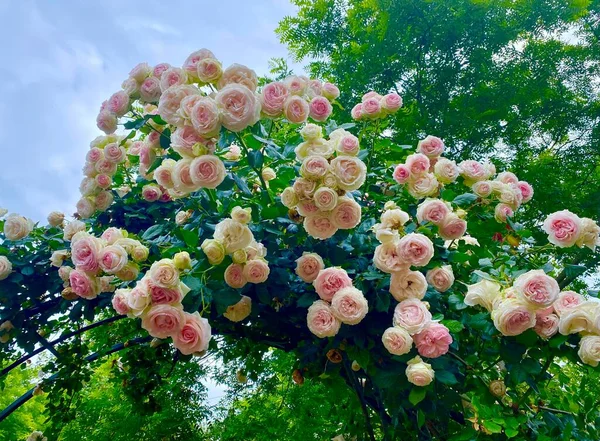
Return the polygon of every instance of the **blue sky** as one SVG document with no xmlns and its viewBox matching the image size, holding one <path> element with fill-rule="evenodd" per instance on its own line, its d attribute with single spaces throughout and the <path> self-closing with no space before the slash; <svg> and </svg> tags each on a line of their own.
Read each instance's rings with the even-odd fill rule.
<svg viewBox="0 0 600 441">
<path fill-rule="evenodd" d="M 52 209 L 72 213 L 79 195 L 78 186 L 82 176 L 81 170 L 90 141 L 101 133 L 95 126 L 95 118 L 101 102 L 119 89 L 131 68 L 139 62 L 145 61 L 152 65 L 163 61 L 179 67 L 191 51 L 204 47 L 211 49 L 225 66 L 237 62 L 251 67 L 259 74 L 267 72 L 268 59 L 277 56 L 287 57 L 287 50 L 279 41 L 274 31 L 280 19 L 294 13 L 294 7 L 286 0 L 247 1 L 243 0 L 197 1 L 112 0 L 96 1 L 62 0 L 0 0 L 0 15 L 3 19 L 0 35 L 3 48 L 0 67 L 0 148 L 2 163 L 0 178 L 0 206 L 41 221 Z"/>
</svg>

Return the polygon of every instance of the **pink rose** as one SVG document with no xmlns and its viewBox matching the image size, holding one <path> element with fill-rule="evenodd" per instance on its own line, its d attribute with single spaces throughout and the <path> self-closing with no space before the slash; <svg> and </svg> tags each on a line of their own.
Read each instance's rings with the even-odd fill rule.
<svg viewBox="0 0 600 441">
<path fill-rule="evenodd" d="M 362 116 L 370 118 L 378 118 L 381 114 L 381 107 L 380 96 L 374 96 L 362 101 Z"/>
<path fill-rule="evenodd" d="M 316 96 L 310 101 L 309 106 L 309 115 L 313 120 L 321 122 L 326 120 L 331 114 L 333 109 L 329 101 L 324 97 L 320 96 Z"/>
<path fill-rule="evenodd" d="M 562 291 L 559 295 L 553 304 L 554 311 L 559 317 L 567 310 L 571 309 L 585 301 L 584 297 L 577 293 L 573 291 Z"/>
<path fill-rule="evenodd" d="M 231 263 L 226 269 L 224 275 L 224 279 L 227 285 L 233 288 L 238 289 L 243 287 L 248 282 L 244 274 L 243 267 L 241 264 L 235 264 Z"/>
<path fill-rule="evenodd" d="M 185 61 L 182 68 L 192 79 L 197 79 L 197 65 L 201 60 L 209 58 L 215 58 L 215 55 L 208 49 L 203 48 L 196 51 L 189 55 Z"/>
<path fill-rule="evenodd" d="M 109 176 L 104 174 L 100 174 L 95 177 L 96 184 L 97 184 L 99 188 L 106 189 L 112 184 L 112 178 Z"/>
<path fill-rule="evenodd" d="M 335 317 L 343 323 L 350 325 L 354 325 L 361 322 L 368 312 L 368 303 L 362 292 L 351 286 L 340 289 L 336 292 L 331 301 L 331 310 Z"/>
<path fill-rule="evenodd" d="M 361 100 L 363 103 L 367 100 L 373 98 L 380 100 L 382 97 L 380 94 L 374 91 L 369 91 L 362 96 Z"/>
<path fill-rule="evenodd" d="M 131 310 L 127 303 L 127 296 L 130 290 L 121 289 L 117 289 L 112 299 L 112 305 L 115 311 L 120 315 L 125 315 L 129 314 Z"/>
<path fill-rule="evenodd" d="M 97 279 L 93 276 L 89 275 L 83 271 L 76 269 L 69 273 L 69 283 L 74 293 L 83 298 L 88 299 L 94 299 L 100 292 L 100 286 Z"/>
<path fill-rule="evenodd" d="M 102 239 L 106 241 L 108 245 L 112 245 L 113 244 L 119 239 L 125 238 L 124 234 L 124 230 L 119 229 L 114 227 L 109 227 L 102 233 L 101 238 Z"/>
<path fill-rule="evenodd" d="M 373 259 L 374 265 L 380 270 L 386 273 L 394 273 L 407 268 L 410 264 L 403 259 L 398 250 L 397 244 L 393 242 L 386 242 L 376 247 Z"/>
<path fill-rule="evenodd" d="M 354 228 L 360 223 L 362 210 L 360 205 L 353 199 L 348 197 L 340 197 L 336 206 L 333 210 L 331 215 L 333 223 L 337 228 L 346 230 Z"/>
<path fill-rule="evenodd" d="M 404 164 L 400 164 L 395 167 L 393 174 L 393 178 L 397 183 L 402 185 L 406 183 L 410 178 L 411 177 L 410 170 L 408 166 Z"/>
<path fill-rule="evenodd" d="M 322 90 L 323 86 L 320 80 L 316 79 L 311 79 L 313 80 L 308 81 L 307 87 L 307 91 L 306 92 L 308 97 L 312 99 L 313 98 L 322 95 Z"/>
<path fill-rule="evenodd" d="M 428 271 L 426 277 L 427 282 L 432 286 L 439 292 L 444 292 L 448 290 L 453 284 L 455 280 L 451 265 L 445 265 L 443 266 L 434 268 Z"/>
<path fill-rule="evenodd" d="M 559 317 L 555 314 L 542 314 L 538 311 L 536 314 L 536 322 L 534 330 L 538 335 L 544 339 L 549 339 L 553 336 L 558 332 L 559 324 Z"/>
<path fill-rule="evenodd" d="M 382 336 L 382 342 L 385 348 L 393 355 L 403 355 L 409 353 L 412 347 L 413 340 L 409 333 L 401 327 L 390 327 L 385 330 Z"/>
<path fill-rule="evenodd" d="M 265 260 L 261 259 L 255 259 L 249 261 L 244 265 L 243 272 L 244 276 L 248 282 L 255 284 L 262 283 L 266 281 L 269 275 L 270 271 L 268 264 Z"/>
<path fill-rule="evenodd" d="M 154 285 L 169 288 L 173 288 L 179 285 L 179 272 L 171 259 L 161 259 L 151 265 L 150 269 L 147 274 L 150 280 Z"/>
<path fill-rule="evenodd" d="M 425 155 L 430 158 L 434 158 L 439 157 L 443 153 L 444 149 L 444 145 L 443 141 L 439 138 L 434 136 L 429 135 L 423 140 L 419 141 L 416 151 Z"/>
<path fill-rule="evenodd" d="M 71 243 L 71 259 L 78 270 L 93 273 L 97 272 L 99 268 L 99 264 L 98 260 L 102 249 L 102 243 L 96 238 L 87 234 L 79 233 L 82 234 L 81 238 Z"/>
<path fill-rule="evenodd" d="M 252 69 L 240 64 L 234 63 L 224 71 L 217 85 L 217 89 L 222 89 L 228 85 L 233 84 L 237 84 L 247 87 L 251 92 L 255 92 L 257 87 L 258 82 L 256 74 Z"/>
<path fill-rule="evenodd" d="M 153 202 L 159 200 L 162 195 L 162 192 L 158 186 L 153 184 L 147 184 L 149 185 L 145 185 L 142 189 L 142 197 L 148 202 Z"/>
<path fill-rule="evenodd" d="M 187 80 L 187 75 L 184 70 L 180 69 L 181 68 L 170 67 L 160 76 L 159 81 L 159 89 L 163 92 L 172 86 L 186 84 Z"/>
<path fill-rule="evenodd" d="M 307 86 L 307 82 L 304 78 L 296 76 L 288 76 L 284 81 L 284 83 L 287 87 L 291 94 L 296 95 L 302 95 L 305 93 Z"/>
<path fill-rule="evenodd" d="M 448 329 L 440 323 L 430 322 L 430 324 L 413 337 L 415 344 L 420 355 L 429 358 L 436 358 L 447 353 L 453 340 L 449 333 Z"/>
<path fill-rule="evenodd" d="M 423 223 L 425 221 L 437 225 L 442 224 L 447 216 L 451 214 L 451 208 L 443 201 L 439 199 L 427 199 L 418 206 L 416 215 L 419 223 Z"/>
<path fill-rule="evenodd" d="M 201 83 L 214 83 L 218 81 L 221 77 L 223 73 L 222 66 L 220 62 L 216 59 L 212 58 L 205 58 L 197 62 L 197 76 Z"/>
<path fill-rule="evenodd" d="M 310 155 L 305 158 L 302 164 L 300 171 L 301 176 L 306 179 L 312 180 L 316 180 L 323 177 L 329 169 L 329 163 L 326 158 L 318 155 Z"/>
<path fill-rule="evenodd" d="M 76 205 L 77 214 L 83 219 L 89 218 L 93 215 L 97 208 L 94 202 L 94 198 L 86 197 L 82 197 L 84 198 L 79 199 Z"/>
<path fill-rule="evenodd" d="M 100 112 L 97 117 L 96 122 L 98 128 L 107 134 L 111 134 L 115 132 L 117 127 L 117 117 L 112 113 L 106 110 Z"/>
<path fill-rule="evenodd" d="M 171 66 L 169 63 L 158 63 L 152 70 L 152 75 L 157 78 L 160 79 L 163 73 L 168 70 Z"/>
<path fill-rule="evenodd" d="M 432 316 L 425 304 L 421 300 L 414 298 L 401 301 L 395 308 L 393 318 L 394 326 L 398 326 L 406 330 L 411 335 L 420 333 L 432 321 Z"/>
<path fill-rule="evenodd" d="M 321 300 L 317 300 L 309 307 L 307 315 L 307 325 L 310 331 L 319 338 L 332 337 L 336 335 L 340 329 L 341 323 L 333 314 L 331 306 L 326 302 Z"/>
<path fill-rule="evenodd" d="M 98 161 L 104 157 L 103 151 L 97 147 L 93 147 L 87 152 L 86 156 L 86 160 L 89 162 L 94 163 Z"/>
<path fill-rule="evenodd" d="M 475 182 L 472 186 L 473 193 L 480 197 L 484 198 L 489 197 L 492 193 L 494 189 L 492 181 L 486 180 Z"/>
<path fill-rule="evenodd" d="M 293 189 L 299 199 L 312 199 L 314 195 L 316 188 L 316 183 L 315 181 L 302 178 L 297 178 L 293 185 Z"/>
<path fill-rule="evenodd" d="M 495 217 L 496 221 L 500 223 L 504 223 L 506 222 L 508 218 L 513 217 L 514 213 L 513 209 L 508 205 L 503 203 L 499 203 L 495 208 Z"/>
<path fill-rule="evenodd" d="M 292 123 L 297 124 L 302 123 L 306 121 L 310 112 L 310 107 L 308 103 L 301 97 L 296 95 L 291 95 L 284 101 L 284 114 L 286 119 Z"/>
<path fill-rule="evenodd" d="M 406 158 L 405 165 L 409 168 L 411 176 L 421 176 L 428 172 L 430 168 L 430 161 L 428 157 L 421 153 L 418 153 L 410 155 Z"/>
<path fill-rule="evenodd" d="M 104 158 L 108 161 L 115 163 L 120 163 L 125 160 L 126 154 L 124 147 L 120 146 L 116 143 L 109 143 L 104 149 Z"/>
<path fill-rule="evenodd" d="M 320 271 L 324 269 L 324 263 L 322 259 L 318 254 L 314 253 L 310 253 L 304 252 L 302 256 L 296 260 L 297 265 L 295 271 L 298 276 L 306 283 L 312 283 L 317 277 Z"/>
<path fill-rule="evenodd" d="M 441 225 L 439 225 L 438 234 L 445 240 L 455 240 L 463 237 L 466 231 L 467 227 L 466 221 L 460 218 L 455 214 L 451 214 L 446 216 Z"/>
<path fill-rule="evenodd" d="M 296 207 L 299 215 L 307 218 L 308 217 L 313 216 L 319 213 L 319 207 L 315 204 L 314 200 L 310 199 L 311 200 L 301 200 L 297 202 Z M 319 220 L 315 220 L 315 222 L 323 223 L 323 227 L 326 227 L 325 221 Z M 330 228 L 334 228 L 336 226 L 331 222 Z M 337 232 L 337 227 L 336 230 Z"/>
<path fill-rule="evenodd" d="M 521 192 L 522 198 L 522 202 L 525 203 L 529 202 L 533 197 L 534 192 L 533 188 L 530 184 L 525 181 L 518 181 L 517 184 L 516 184 Z"/>
<path fill-rule="evenodd" d="M 254 92 L 244 86 L 237 84 L 229 84 L 222 89 L 216 94 L 215 101 L 221 112 L 221 121 L 224 127 L 232 131 L 237 132 L 241 131 L 247 127 L 255 124 L 260 118 L 261 105 Z"/>
<path fill-rule="evenodd" d="M 337 267 L 330 267 L 320 271 L 313 283 L 314 288 L 321 299 L 330 302 L 336 293 L 340 290 L 352 286 L 352 281 L 344 269 Z"/>
<path fill-rule="evenodd" d="M 176 333 L 180 332 L 186 323 L 186 316 L 180 304 L 175 306 L 164 304 L 154 305 L 142 316 L 142 326 L 152 337 L 163 339 L 169 337 L 175 337 Z"/>
<path fill-rule="evenodd" d="M 545 220 L 542 229 L 547 233 L 549 242 L 561 248 L 574 246 L 581 232 L 581 219 L 576 215 L 567 210 L 563 210 L 550 214 Z"/>
<path fill-rule="evenodd" d="M 322 95 L 328 99 L 330 100 L 334 100 L 338 98 L 340 94 L 340 92 L 339 88 L 335 85 L 331 83 L 327 82 L 325 82 L 322 87 Z"/>
<path fill-rule="evenodd" d="M 206 142 L 204 138 L 197 133 L 193 127 L 189 126 L 184 126 L 176 129 L 171 136 L 171 148 L 184 157 L 196 157 L 198 151 L 197 146 L 202 145 Z"/>
<path fill-rule="evenodd" d="M 197 133 L 205 137 L 209 137 L 216 136 L 219 132 L 221 124 L 219 118 L 219 110 L 214 100 L 207 97 L 202 97 L 196 100 L 195 104 L 191 110 L 190 116 L 192 125 Z"/>
<path fill-rule="evenodd" d="M 366 179 L 367 169 L 363 161 L 357 157 L 351 156 L 338 156 L 330 162 L 331 168 L 337 179 L 338 188 L 348 191 L 356 190 L 363 185 Z"/>
<path fill-rule="evenodd" d="M 433 244 L 429 238 L 419 233 L 410 233 L 400 239 L 397 246 L 398 254 L 400 257 L 406 264 L 416 266 L 423 266 L 427 265 L 433 256 L 434 252 L 433 248 Z"/>
<path fill-rule="evenodd" d="M 184 323 L 183 327 L 172 335 L 174 345 L 183 355 L 189 355 L 203 352 L 207 350 L 211 337 L 211 328 L 207 319 L 201 317 L 198 312 L 191 314 L 186 312 L 184 315 Z"/>
<path fill-rule="evenodd" d="M 456 180 L 459 175 L 459 169 L 455 162 L 450 160 L 446 158 L 438 158 L 434 165 L 434 174 L 439 182 L 446 184 L 452 183 Z"/>
<path fill-rule="evenodd" d="M 161 96 L 161 90 L 160 81 L 155 77 L 147 77 L 143 82 L 140 87 L 140 100 L 149 103 L 153 103 L 158 102 Z"/>
<path fill-rule="evenodd" d="M 475 182 L 487 179 L 488 175 L 486 168 L 480 163 L 476 161 L 472 160 L 467 160 L 458 164 L 459 170 L 461 174 L 465 180 L 466 185 L 470 185 Z"/>
<path fill-rule="evenodd" d="M 176 85 L 164 91 L 160 97 L 158 107 L 158 111 L 161 118 L 167 122 L 176 126 L 181 126 L 185 121 L 179 113 L 181 102 L 185 97 L 198 94 L 198 89 L 191 85 Z"/>
<path fill-rule="evenodd" d="M 358 138 L 352 134 L 348 133 L 348 134 L 341 136 L 336 143 L 335 146 L 336 151 L 341 155 L 345 155 L 354 156 L 358 154 L 360 147 Z"/>
<path fill-rule="evenodd" d="M 98 253 L 98 262 L 100 267 L 105 273 L 114 274 L 120 271 L 128 262 L 128 256 L 126 250 L 122 246 L 113 244 L 105 247 Z"/>
<path fill-rule="evenodd" d="M 519 276 L 514 282 L 513 287 L 519 296 L 525 301 L 530 303 L 535 307 L 547 307 L 552 305 L 558 298 L 560 290 L 559 286 L 555 279 L 545 274 L 543 270 L 532 270 Z"/>
<path fill-rule="evenodd" d="M 133 78 L 139 83 L 141 83 L 147 76 L 151 74 L 151 70 L 150 66 L 146 63 L 140 63 L 137 65 L 130 71 L 129 76 Z"/>
<path fill-rule="evenodd" d="M 339 198 L 337 192 L 331 188 L 325 186 L 321 186 L 314 194 L 313 199 L 315 204 L 320 210 L 327 211 L 334 210 L 338 205 L 338 200 Z M 337 227 L 342 228 L 337 222 L 335 217 L 337 213 L 332 213 L 332 220 Z M 347 211 L 349 207 L 342 207 L 342 211 Z M 344 215 L 344 213 L 342 212 L 337 215 Z"/>
<path fill-rule="evenodd" d="M 261 93 L 261 99 L 262 111 L 265 115 L 273 118 L 281 116 L 283 112 L 284 104 L 289 95 L 289 91 L 285 84 L 281 82 L 271 82 L 264 86 Z"/>
<path fill-rule="evenodd" d="M 305 217 L 303 224 L 305 230 L 312 238 L 323 240 L 330 238 L 337 232 L 338 228 L 333 221 L 331 217 L 328 213 L 316 213 L 316 214 Z"/>
<path fill-rule="evenodd" d="M 514 173 L 506 171 L 505 172 L 501 172 L 496 178 L 495 180 L 506 184 L 516 184 L 519 182 L 517 177 Z"/>
<path fill-rule="evenodd" d="M 426 293 L 427 287 L 427 282 L 423 274 L 417 271 L 412 271 L 407 268 L 393 273 L 392 274 L 390 280 L 390 285 L 389 292 L 398 302 L 411 298 L 422 299 Z"/>
<path fill-rule="evenodd" d="M 150 295 L 153 305 L 162 304 L 178 304 L 182 302 L 183 296 L 179 286 L 169 288 L 158 286 L 150 281 L 148 283 L 148 291 Z"/>
<path fill-rule="evenodd" d="M 120 91 L 115 93 L 108 99 L 107 104 L 107 110 L 119 117 L 125 115 L 129 109 L 129 95 L 124 91 Z"/>
<path fill-rule="evenodd" d="M 108 209 L 108 208 L 112 203 L 114 199 L 112 192 L 106 191 L 101 191 L 95 196 L 93 204 L 94 204 L 96 209 L 100 211 L 104 211 Z"/>
<path fill-rule="evenodd" d="M 193 160 L 190 166 L 190 175 L 193 183 L 197 186 L 203 188 L 209 188 L 213 189 L 219 186 L 223 181 L 225 179 L 226 171 L 225 167 L 221 159 L 214 155 L 203 155 Z"/>
<path fill-rule="evenodd" d="M 161 165 L 154 170 L 153 176 L 157 183 L 161 186 L 167 188 L 173 188 L 174 184 L 172 176 L 172 171 L 176 163 L 174 160 L 165 160 Z M 149 200 L 145 197 L 144 195 L 144 199 Z"/>
<path fill-rule="evenodd" d="M 399 110 L 403 103 L 401 96 L 396 93 L 392 92 L 393 93 L 389 93 L 382 97 L 380 101 L 381 107 L 386 113 L 394 113 Z"/>
<path fill-rule="evenodd" d="M 351 117 L 356 120 L 358 120 L 362 118 L 362 103 L 358 103 L 352 108 L 351 113 Z"/>
<path fill-rule="evenodd" d="M 496 328 L 505 336 L 516 336 L 535 326 L 535 313 L 531 310 L 529 306 L 517 299 L 512 298 L 508 298 L 500 301 L 492 311 L 492 319 Z"/>
</svg>

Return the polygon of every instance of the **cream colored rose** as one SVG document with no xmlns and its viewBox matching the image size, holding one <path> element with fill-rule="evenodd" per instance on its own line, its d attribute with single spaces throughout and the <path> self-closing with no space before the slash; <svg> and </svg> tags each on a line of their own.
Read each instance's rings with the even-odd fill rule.
<svg viewBox="0 0 600 441">
<path fill-rule="evenodd" d="M 251 298 L 247 296 L 242 296 L 241 300 L 235 304 L 228 306 L 226 312 L 223 313 L 223 316 L 233 322 L 238 322 L 243 320 L 249 316 L 251 311 Z"/>
<path fill-rule="evenodd" d="M 382 336 L 382 341 L 385 348 L 393 355 L 403 355 L 409 353 L 412 347 L 413 340 L 409 333 L 400 327 L 390 327 L 385 330 Z"/>
<path fill-rule="evenodd" d="M 298 145 L 295 149 L 296 158 L 300 161 L 303 161 L 306 157 L 314 155 L 323 157 L 328 158 L 332 156 L 334 152 L 334 147 L 332 143 L 322 138 L 319 138 L 303 142 Z"/>
<path fill-rule="evenodd" d="M 243 264 L 247 262 L 248 260 L 248 256 L 246 250 L 247 249 L 238 249 L 231 255 L 232 259 L 233 262 L 237 264 Z"/>
<path fill-rule="evenodd" d="M 409 264 L 401 259 L 398 253 L 397 244 L 393 242 L 386 242 L 376 247 L 373 259 L 374 265 L 380 270 L 386 273 L 392 273 L 400 271 L 409 267 Z"/>
<path fill-rule="evenodd" d="M 399 239 L 399 234 L 397 230 L 391 230 L 393 229 L 383 227 L 382 224 L 376 224 L 371 228 L 375 233 L 377 240 L 381 243 L 388 243 L 397 242 Z"/>
<path fill-rule="evenodd" d="M 585 246 L 594 251 L 597 246 L 600 246 L 600 227 L 592 219 L 588 218 L 581 218 L 581 231 L 576 241 L 576 245 L 581 248 Z"/>
<path fill-rule="evenodd" d="M 421 386 L 421 387 L 429 385 L 434 379 L 435 373 L 430 364 L 426 363 L 418 356 L 417 356 L 409 361 L 406 370 L 406 375 L 409 382 L 417 386 Z"/>
<path fill-rule="evenodd" d="M 331 216 L 331 212 L 320 212 L 306 217 L 305 218 L 303 224 L 304 228 L 308 234 L 314 238 L 323 240 L 330 238 L 337 232 L 338 228 L 333 221 Z"/>
<path fill-rule="evenodd" d="M 244 208 L 237 206 L 236 206 L 232 209 L 231 214 L 231 218 L 236 221 L 242 224 L 248 224 L 251 220 L 252 209 L 250 208 Z"/>
<path fill-rule="evenodd" d="M 506 336 L 515 336 L 521 334 L 527 330 L 534 327 L 536 322 L 536 316 L 530 305 L 521 300 L 513 298 L 506 298 L 496 304 L 491 314 L 492 319 L 496 328 L 502 334 Z"/>
<path fill-rule="evenodd" d="M 308 141 L 322 138 L 322 128 L 318 124 L 308 123 L 300 130 L 300 134 L 305 141 Z M 332 139 L 333 131 L 330 135 L 331 140 Z"/>
<path fill-rule="evenodd" d="M 404 226 L 408 222 L 410 218 L 408 214 L 402 210 L 398 208 L 394 208 L 392 209 L 388 209 L 382 213 L 380 220 L 382 228 L 397 230 Z"/>
<path fill-rule="evenodd" d="M 247 226 L 233 219 L 224 219 L 215 226 L 214 238 L 220 242 L 225 248 L 225 253 L 230 254 L 238 249 L 242 249 L 248 246 L 252 242 L 253 234 Z"/>
<path fill-rule="evenodd" d="M 320 210 L 325 211 L 331 211 L 337 206 L 338 202 L 338 196 L 336 191 L 328 187 L 319 187 L 315 192 L 313 198 L 315 204 Z"/>
<path fill-rule="evenodd" d="M 258 259 L 251 260 L 246 263 L 243 268 L 243 274 L 246 279 L 249 283 L 257 284 L 262 283 L 266 281 L 270 273 L 270 269 L 267 262 L 263 259 L 258 258 Z"/>
<path fill-rule="evenodd" d="M 560 317 L 559 328 L 559 332 L 564 335 L 574 334 L 580 332 L 589 332 L 596 333 L 600 332 L 596 323 L 597 319 L 600 314 L 600 303 L 591 301 L 587 301 L 577 305 L 572 308 L 563 311 Z"/>
<path fill-rule="evenodd" d="M 354 199 L 344 196 L 339 198 L 337 204 L 333 210 L 331 216 L 335 226 L 341 229 L 350 229 L 354 228 L 361 222 L 362 207 Z"/>
<path fill-rule="evenodd" d="M 583 363 L 587 364 L 593 367 L 597 367 L 600 362 L 600 336 L 594 335 L 589 335 L 581 338 L 578 354 Z"/>
<path fill-rule="evenodd" d="M 445 265 L 443 266 L 434 268 L 428 271 L 426 277 L 428 283 L 432 286 L 439 292 L 444 292 L 448 290 L 453 284 L 455 279 L 451 265 Z"/>
<path fill-rule="evenodd" d="M 276 179 L 277 176 L 275 170 L 270 167 L 266 167 L 262 169 L 261 174 L 262 177 L 264 181 L 268 182 L 272 180 Z"/>
<path fill-rule="evenodd" d="M 335 317 L 343 323 L 350 325 L 354 325 L 361 322 L 368 312 L 368 303 L 362 291 L 361 291 L 351 286 L 340 289 L 334 295 L 331 302 L 331 310 Z"/>
<path fill-rule="evenodd" d="M 297 265 L 295 271 L 298 276 L 306 283 L 312 283 L 316 278 L 320 270 L 324 269 L 324 263 L 322 257 L 315 253 L 310 253 L 304 252 L 302 256 L 296 260 Z"/>
<path fill-rule="evenodd" d="M 179 272 L 171 259 L 162 259 L 152 264 L 148 273 L 151 282 L 159 287 L 170 288 L 176 287 L 179 283 Z"/>
<path fill-rule="evenodd" d="M 490 393 L 499 398 L 503 397 L 506 393 L 506 387 L 503 381 L 501 380 L 493 380 L 489 385 L 489 387 Z"/>
<path fill-rule="evenodd" d="M 458 178 L 459 174 L 459 169 L 455 162 L 446 158 L 440 157 L 436 162 L 434 166 L 434 174 L 437 179 L 440 183 L 446 184 L 453 183 Z"/>
<path fill-rule="evenodd" d="M 427 173 L 422 176 L 420 176 L 415 179 L 408 182 L 407 190 L 412 196 L 418 199 L 423 198 L 429 196 L 433 196 L 437 192 L 439 184 L 434 174 L 430 173 Z"/>
<path fill-rule="evenodd" d="M 186 211 L 181 211 L 177 212 L 175 219 L 176 224 L 179 225 L 184 225 L 189 220 L 193 213 L 191 209 Z"/>
<path fill-rule="evenodd" d="M 12 264 L 6 256 L 0 256 L 0 280 L 4 280 L 5 279 L 11 274 L 12 270 Z"/>
<path fill-rule="evenodd" d="M 53 252 L 50 259 L 51 265 L 57 267 L 61 267 L 64 262 L 69 256 L 69 252 L 65 249 L 61 250 L 57 250 Z"/>
<path fill-rule="evenodd" d="M 425 276 L 421 273 L 417 271 L 412 271 L 407 268 L 405 270 L 392 273 L 390 280 L 390 286 L 389 291 L 397 302 L 407 299 L 412 298 L 422 299 L 426 293 L 427 287 L 427 282 Z"/>
<path fill-rule="evenodd" d="M 115 274 L 117 277 L 123 281 L 131 281 L 136 280 L 139 274 L 139 266 L 132 262 L 128 262 L 120 271 Z"/>
<path fill-rule="evenodd" d="M 58 212 L 59 211 L 54 211 L 49 214 L 47 219 L 50 226 L 55 227 L 62 227 L 64 220 L 65 216 L 64 213 Z"/>
<path fill-rule="evenodd" d="M 364 162 L 357 157 L 349 156 L 338 156 L 331 161 L 331 168 L 337 179 L 338 188 L 348 191 L 352 191 L 361 187 L 366 179 L 367 168 Z"/>
<path fill-rule="evenodd" d="M 281 201 L 284 206 L 291 209 L 295 207 L 298 203 L 299 198 L 292 187 L 286 187 L 281 194 Z"/>
<path fill-rule="evenodd" d="M 24 238 L 28 236 L 31 232 L 33 230 L 34 224 L 32 220 L 14 213 L 7 216 L 5 221 L 4 228 L 4 234 L 7 239 L 13 241 L 19 240 Z"/>
<path fill-rule="evenodd" d="M 176 268 L 180 270 L 191 269 L 192 267 L 191 262 L 191 258 L 188 252 L 186 251 L 182 251 L 177 253 L 173 256 L 173 261 Z"/>
<path fill-rule="evenodd" d="M 225 249 L 223 245 L 220 241 L 213 239 L 205 239 L 200 247 L 207 257 L 208 260 L 211 265 L 219 265 L 223 260 L 225 256 Z"/>
<path fill-rule="evenodd" d="M 146 261 L 149 255 L 149 251 L 148 247 L 145 246 L 136 241 L 137 243 L 131 252 L 131 256 L 134 261 L 139 262 L 141 262 Z"/>
<path fill-rule="evenodd" d="M 501 286 L 499 283 L 483 279 L 479 282 L 475 284 L 467 286 L 468 290 L 464 300 L 464 304 L 471 306 L 479 305 L 491 312 L 495 301 L 501 297 Z"/>
</svg>

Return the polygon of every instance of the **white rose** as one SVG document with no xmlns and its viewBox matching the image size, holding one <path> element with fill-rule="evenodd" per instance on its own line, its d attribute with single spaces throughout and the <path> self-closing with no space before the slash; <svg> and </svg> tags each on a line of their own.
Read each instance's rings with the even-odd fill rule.
<svg viewBox="0 0 600 441">
<path fill-rule="evenodd" d="M 430 364 L 426 363 L 418 356 L 417 356 L 409 361 L 406 370 L 406 375 L 409 382 L 418 386 L 426 386 L 432 382 L 434 378 L 435 373 Z"/>
<path fill-rule="evenodd" d="M 396 300 L 400 302 L 401 301 L 410 298 L 422 299 L 426 293 L 427 287 L 427 282 L 425 276 L 421 273 L 417 271 L 412 271 L 408 269 L 392 273 L 390 280 L 390 286 L 389 291 Z"/>
<path fill-rule="evenodd" d="M 586 301 L 562 312 L 559 324 L 559 332 L 564 335 L 567 335 L 584 331 L 596 333 L 600 332 L 596 322 L 600 313 L 600 303 L 590 301 Z"/>
<path fill-rule="evenodd" d="M 251 311 L 251 298 L 247 296 L 242 296 L 241 300 L 235 304 L 228 306 L 227 310 L 222 315 L 233 322 L 238 322 L 243 320 L 249 316 Z"/>
<path fill-rule="evenodd" d="M 468 290 L 464 300 L 464 304 L 471 306 L 479 305 L 491 312 L 495 301 L 501 296 L 500 289 L 501 291 L 501 286 L 499 283 L 487 280 L 484 279 L 477 283 L 472 285 L 468 285 Z"/>
<path fill-rule="evenodd" d="M 31 232 L 33 230 L 34 224 L 32 220 L 14 213 L 7 216 L 5 221 L 4 228 L 4 234 L 7 239 L 13 241 L 19 240 L 24 238 L 28 236 Z"/>
<path fill-rule="evenodd" d="M 49 214 L 47 219 L 50 226 L 57 227 L 62 227 L 62 226 L 65 216 L 62 212 L 54 211 Z"/>
<path fill-rule="evenodd" d="M 61 267 L 64 261 L 68 258 L 69 254 L 67 250 L 63 249 L 64 250 L 57 250 L 53 252 L 50 259 L 51 265 L 57 267 Z"/>
<path fill-rule="evenodd" d="M 578 354 L 583 363 L 585 363 L 593 367 L 597 367 L 600 361 L 600 336 L 594 335 L 589 335 L 581 338 Z"/>
<path fill-rule="evenodd" d="M 6 256 L 0 256 L 0 280 L 4 280 L 5 279 L 9 276 L 12 271 L 12 264 L 8 259 Z"/>
<path fill-rule="evenodd" d="M 225 253 L 230 254 L 239 249 L 245 248 L 252 242 L 253 234 L 247 226 L 233 219 L 224 219 L 216 225 L 215 229 L 214 238 L 220 242 L 225 248 Z"/>
</svg>

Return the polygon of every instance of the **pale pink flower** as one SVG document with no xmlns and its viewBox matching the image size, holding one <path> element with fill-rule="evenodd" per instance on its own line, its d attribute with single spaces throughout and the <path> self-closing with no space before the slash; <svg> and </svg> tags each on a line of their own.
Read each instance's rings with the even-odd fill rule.
<svg viewBox="0 0 600 441">
<path fill-rule="evenodd" d="M 164 304 L 154 305 L 142 316 L 142 327 L 153 337 L 163 339 L 168 337 L 172 337 L 176 338 L 176 334 L 180 332 L 186 323 L 186 316 L 180 304 L 175 306 Z"/>
<path fill-rule="evenodd" d="M 313 283 L 314 288 L 321 299 L 330 302 L 336 293 L 340 290 L 352 286 L 352 281 L 344 269 L 337 267 L 330 267 L 320 271 Z"/>
<path fill-rule="evenodd" d="M 420 355 L 429 358 L 437 358 L 447 353 L 453 340 L 447 328 L 440 323 L 430 322 L 422 331 L 415 335 L 413 337 L 415 344 Z"/>
</svg>

